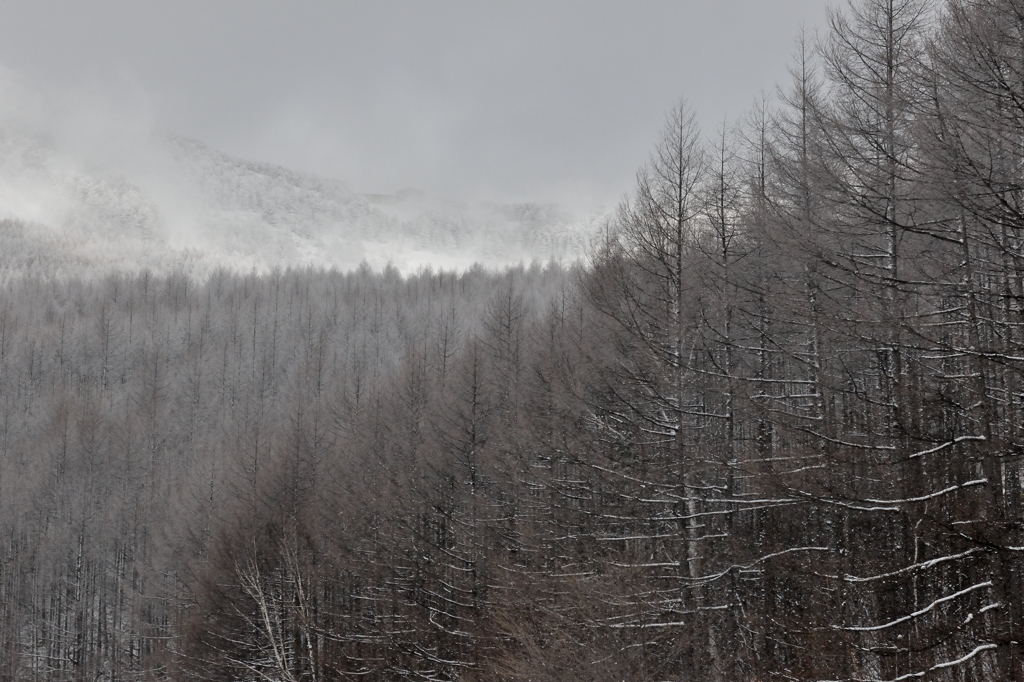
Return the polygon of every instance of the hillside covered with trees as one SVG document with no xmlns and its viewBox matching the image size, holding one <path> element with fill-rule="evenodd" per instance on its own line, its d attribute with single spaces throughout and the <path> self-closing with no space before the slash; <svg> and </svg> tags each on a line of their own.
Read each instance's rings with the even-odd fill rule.
<svg viewBox="0 0 1024 682">
<path fill-rule="evenodd" d="M 777 106 L 761 102 L 739 125 L 705 136 L 684 100 L 668 114 L 658 145 L 586 264 L 449 272 L 282 270 L 244 275 L 221 269 L 205 280 L 143 272 L 78 279 L 23 274 L 7 277 L 0 295 L 0 680 L 534 680 L 857 680 L 1024 681 L 1024 0 L 858 0 L 837 14 L 818 43 L 803 37 Z"/>
<path fill-rule="evenodd" d="M 4 276 L 45 276 L 95 278 L 114 272 L 147 270 L 158 275 L 180 272 L 203 281 L 220 267 L 241 271 L 307 267 L 352 270 L 364 261 L 381 270 L 390 263 L 407 275 L 422 267 L 465 269 L 476 263 L 498 268 L 533 258 L 572 260 L 580 258 L 609 209 L 584 215 L 555 204 L 466 202 L 429 196 L 410 188 L 393 195 L 357 194 L 344 183 L 267 164 L 235 158 L 188 138 L 154 134 L 128 144 L 132 151 L 120 162 L 97 160 L 25 121 L 11 120 L 0 111 L 0 228 L 4 249 L 2 267 Z"/>
</svg>

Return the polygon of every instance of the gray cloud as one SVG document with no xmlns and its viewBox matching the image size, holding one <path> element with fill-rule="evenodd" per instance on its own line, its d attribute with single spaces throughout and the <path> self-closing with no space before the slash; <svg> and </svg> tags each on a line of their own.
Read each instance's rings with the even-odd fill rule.
<svg viewBox="0 0 1024 682">
<path fill-rule="evenodd" d="M 110 116 L 118 130 L 153 126 L 204 140 L 231 153 L 343 179 L 359 191 L 388 192 L 410 184 L 437 194 L 465 197 L 610 202 L 630 188 L 635 169 L 647 157 L 667 109 L 684 93 L 698 110 L 709 133 L 724 116 L 739 118 L 757 95 L 786 77 L 786 67 L 799 24 L 820 24 L 825 14 L 823 0 L 705 0 L 468 2 L 381 2 L 204 0 L 146 3 L 130 0 L 8 0 L 0 5 L 0 62 L 55 97 L 65 109 L 81 106 L 83 113 L 64 112 L 63 119 Z"/>
</svg>

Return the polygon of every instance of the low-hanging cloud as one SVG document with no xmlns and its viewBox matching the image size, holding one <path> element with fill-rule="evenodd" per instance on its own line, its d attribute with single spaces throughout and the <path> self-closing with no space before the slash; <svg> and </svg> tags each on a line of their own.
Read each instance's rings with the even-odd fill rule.
<svg viewBox="0 0 1024 682">
<path fill-rule="evenodd" d="M 0 215 L 84 235 L 101 234 L 120 219 L 134 229 L 145 253 L 159 247 L 245 265 L 314 262 L 345 266 L 360 258 L 396 252 L 409 263 L 451 260 L 446 251 L 469 241 L 459 224 L 502 225 L 511 205 L 555 205 L 573 218 L 557 224 L 590 224 L 632 187 L 635 169 L 645 161 L 667 110 L 685 93 L 710 132 L 727 116 L 735 121 L 757 94 L 784 77 L 795 28 L 802 21 L 812 26 L 825 14 L 822 0 L 684 2 L 636 4 L 612 1 L 483 3 L 461 0 L 427 3 L 393 0 L 371 3 L 182 0 L 157 4 L 118 0 L 70 4 L 53 0 L 6 0 L 0 14 L 0 129 L 4 130 Z M 404 186 L 424 190 L 428 198 L 415 217 L 362 195 L 392 196 Z M 171 133 L 205 141 L 210 147 L 175 144 Z M 289 193 L 306 197 L 304 207 L 288 215 Z M 435 243 L 410 234 L 420 227 L 440 236 Z M 418 247 L 401 250 L 382 245 L 399 238 Z M 240 158 L 270 162 L 264 168 Z M 97 238 L 79 238 L 94 249 Z M 531 255 L 526 245 L 514 257 Z"/>
<path fill-rule="evenodd" d="M 64 91 L 56 93 L 34 91 L 8 70 L 4 75 L 0 127 L 0 219 L 17 222 L 18 229 L 5 235 L 16 267 L 32 267 L 59 274 L 116 269 L 184 269 L 200 277 L 218 266 L 239 270 L 300 266 L 352 268 L 365 260 L 377 268 L 391 262 L 407 272 L 425 266 L 464 268 L 477 261 L 496 266 L 535 259 L 580 257 L 601 216 L 599 211 L 580 216 L 553 204 L 463 202 L 431 196 L 419 190 L 379 194 L 358 194 L 342 181 L 297 172 L 275 165 L 236 158 L 195 140 L 158 131 L 144 103 L 126 106 L 91 92 Z"/>
</svg>

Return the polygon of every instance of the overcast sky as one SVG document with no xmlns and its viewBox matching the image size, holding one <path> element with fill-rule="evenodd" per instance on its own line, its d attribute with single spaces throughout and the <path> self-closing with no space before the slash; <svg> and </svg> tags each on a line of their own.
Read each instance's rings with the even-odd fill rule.
<svg viewBox="0 0 1024 682">
<path fill-rule="evenodd" d="M 783 80 L 801 24 L 811 30 L 824 24 L 826 0 L 474 0 L 470 1 L 218 0 L 0 0 L 0 64 L 39 91 L 62 94 L 63 101 L 103 102 L 98 111 L 115 111 L 158 129 L 198 138 L 229 153 L 345 180 L 358 192 L 390 192 L 411 185 L 441 196 L 507 200 L 575 200 L 591 203 L 612 202 L 631 188 L 635 170 L 648 157 L 668 109 L 685 94 L 709 134 L 724 117 L 740 118 L 762 90 L 771 93 Z"/>
</svg>

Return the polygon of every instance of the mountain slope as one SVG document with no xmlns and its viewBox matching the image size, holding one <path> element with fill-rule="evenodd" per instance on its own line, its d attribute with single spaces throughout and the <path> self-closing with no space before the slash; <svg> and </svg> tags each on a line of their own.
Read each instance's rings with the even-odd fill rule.
<svg viewBox="0 0 1024 682">
<path fill-rule="evenodd" d="M 463 268 L 477 261 L 494 267 L 536 259 L 575 259 L 582 255 L 598 223 L 598 216 L 582 219 L 557 206 L 534 204 L 497 205 L 436 200 L 411 190 L 392 195 L 359 195 L 344 183 L 230 156 L 194 140 L 178 137 L 155 138 L 139 148 L 132 158 L 116 163 L 97 163 L 68 152 L 48 137 L 8 126 L 0 129 L 0 239 L 3 269 L 8 275 L 25 271 L 71 275 L 114 269 L 183 270 L 201 276 L 220 266 L 240 270 L 311 266 L 350 269 L 365 260 L 377 268 L 390 262 L 406 272 L 424 266 Z"/>
</svg>

